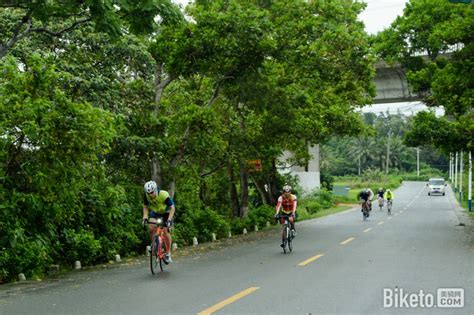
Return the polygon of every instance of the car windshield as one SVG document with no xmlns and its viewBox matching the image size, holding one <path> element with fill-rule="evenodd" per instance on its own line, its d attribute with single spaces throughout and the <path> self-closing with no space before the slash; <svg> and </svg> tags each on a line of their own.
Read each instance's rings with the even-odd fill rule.
<svg viewBox="0 0 474 315">
<path fill-rule="evenodd" d="M 444 180 L 430 180 L 429 183 L 431 185 L 444 185 Z"/>
</svg>

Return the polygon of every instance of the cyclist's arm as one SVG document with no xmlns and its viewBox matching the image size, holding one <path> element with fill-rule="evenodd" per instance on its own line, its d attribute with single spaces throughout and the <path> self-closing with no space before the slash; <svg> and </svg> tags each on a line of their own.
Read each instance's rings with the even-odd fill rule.
<svg viewBox="0 0 474 315">
<path fill-rule="evenodd" d="M 297 206 L 297 199 L 295 196 L 293 203 L 293 209 L 292 213 L 294 217 L 296 212 Z"/>
<path fill-rule="evenodd" d="M 146 199 L 146 195 L 144 192 L 144 199 L 143 214 L 143 218 L 148 218 L 148 207 L 149 203 L 147 197 Z"/>
<path fill-rule="evenodd" d="M 165 200 L 165 204 L 168 206 L 169 212 L 168 220 L 171 221 L 173 219 L 175 211 L 175 208 L 173 200 L 169 197 Z"/>
<path fill-rule="evenodd" d="M 276 213 L 275 213 L 277 216 L 280 210 L 280 208 L 282 204 L 282 198 L 281 195 L 278 199 L 276 207 Z"/>
</svg>

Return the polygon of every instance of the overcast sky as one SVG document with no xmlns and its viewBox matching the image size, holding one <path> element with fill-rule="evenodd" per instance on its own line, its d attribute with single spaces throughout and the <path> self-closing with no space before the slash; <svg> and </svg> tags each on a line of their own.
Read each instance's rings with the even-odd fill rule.
<svg viewBox="0 0 474 315">
<path fill-rule="evenodd" d="M 402 15 L 405 4 L 409 1 L 401 0 L 366 0 L 365 2 L 368 4 L 365 10 L 359 17 L 364 23 L 366 27 L 366 31 L 370 34 L 374 34 L 388 27 L 395 19 L 398 15 Z"/>
<path fill-rule="evenodd" d="M 374 34 L 380 31 L 389 26 L 394 19 L 399 15 L 403 15 L 403 9 L 407 0 L 364 0 L 368 5 L 364 12 L 360 15 L 360 19 L 363 21 L 366 26 L 366 31 L 370 34 Z M 180 4 L 185 5 L 190 1 L 188 0 L 173 0 L 173 2 Z"/>
</svg>

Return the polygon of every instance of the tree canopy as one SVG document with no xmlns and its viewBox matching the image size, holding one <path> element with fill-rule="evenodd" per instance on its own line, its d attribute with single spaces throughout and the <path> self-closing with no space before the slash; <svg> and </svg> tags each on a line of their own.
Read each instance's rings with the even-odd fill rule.
<svg viewBox="0 0 474 315">
<path fill-rule="evenodd" d="M 293 162 L 303 166 L 309 161 L 308 146 L 326 141 L 333 135 L 357 134 L 364 129 L 364 122 L 355 111 L 370 101 L 374 94 L 372 58 L 367 35 L 357 17 L 365 5 L 358 2 L 309 1 L 197 1 L 188 7 L 186 19 L 170 1 L 72 1 L 3 2 L 0 6 L 0 68 L 0 176 L 2 204 L 0 208 L 0 282 L 13 280 L 19 272 L 27 272 L 29 276 L 41 275 L 53 261 L 68 265 L 79 258 L 86 264 L 107 261 L 117 253 L 126 254 L 138 252 L 147 241 L 139 226 L 143 199 L 143 182 L 153 178 L 173 195 L 177 206 L 175 240 L 184 245 L 198 234 L 208 240 L 213 232 L 221 235 L 272 214 L 272 205 L 285 179 L 279 172 L 279 158 L 286 149 L 295 152 Z M 255 172 L 248 163 L 256 158 L 262 161 L 262 172 Z"/>
<path fill-rule="evenodd" d="M 376 36 L 373 47 L 379 56 L 385 60 L 399 63 L 406 70 L 408 80 L 414 91 L 423 95 L 425 104 L 429 106 L 440 106 L 444 108 L 446 117 L 438 118 L 428 114 L 419 114 L 416 120 L 415 128 L 408 139 L 408 143 L 412 145 L 419 145 L 429 141 L 446 150 L 472 150 L 474 133 L 473 129 L 474 63 L 474 6 L 449 2 L 442 0 L 427 1 L 423 0 L 410 0 L 404 10 L 404 14 L 395 20 L 390 27 Z M 437 131 L 440 135 L 434 135 Z"/>
</svg>

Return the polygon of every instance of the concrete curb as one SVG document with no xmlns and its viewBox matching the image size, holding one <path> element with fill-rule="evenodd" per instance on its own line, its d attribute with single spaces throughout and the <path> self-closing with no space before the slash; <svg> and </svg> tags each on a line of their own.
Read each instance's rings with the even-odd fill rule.
<svg viewBox="0 0 474 315">
<path fill-rule="evenodd" d="M 453 207 L 455 213 L 458 218 L 460 225 L 468 226 L 472 228 L 474 228 L 474 224 L 468 213 L 466 211 L 460 204 L 458 200 L 455 195 L 454 191 L 452 190 L 451 185 L 447 185 L 447 195 Z"/>
</svg>

